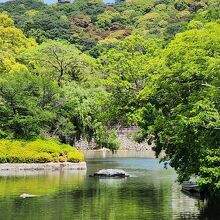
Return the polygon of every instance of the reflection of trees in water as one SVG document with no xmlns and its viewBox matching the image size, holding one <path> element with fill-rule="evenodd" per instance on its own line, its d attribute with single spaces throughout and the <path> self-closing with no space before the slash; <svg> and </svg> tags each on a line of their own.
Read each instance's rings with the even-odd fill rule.
<svg viewBox="0 0 220 220">
<path fill-rule="evenodd" d="M 70 219 L 85 220 L 98 219 L 102 220 L 125 219 L 172 219 L 172 206 L 171 202 L 172 190 L 172 180 L 166 179 L 161 179 L 153 177 L 142 177 L 129 178 L 126 180 L 116 180 L 116 184 L 112 179 L 110 182 L 92 178 L 88 178 L 75 187 L 71 188 L 71 186 L 61 187 L 60 190 L 50 194 L 49 195 L 27 200 L 15 199 L 7 201 L 7 209 L 13 210 L 12 214 L 7 212 L 7 211 L 0 207 L 0 216 L 6 216 L 8 217 L 3 219 L 14 219 L 18 220 L 33 219 L 31 220 L 40 219 L 46 220 L 55 219 Z M 54 185 L 50 183 L 52 189 Z M 69 181 L 67 185 L 72 184 Z"/>
<path fill-rule="evenodd" d="M 200 206 L 204 206 L 204 202 L 195 197 L 194 197 L 190 194 L 184 193 L 186 192 L 181 191 L 181 186 L 177 183 L 173 185 L 172 194 L 172 202 L 173 218 L 171 219 L 197 219 L 200 214 Z"/>
<path fill-rule="evenodd" d="M 124 180 L 119 183 L 114 184 L 112 179 L 111 185 L 104 183 L 98 179 L 88 178 L 81 184 L 71 189 L 71 187 L 64 187 L 55 193 L 37 198 L 22 200 L 20 198 L 16 199 L 7 199 L 7 209 L 0 207 L 0 219 L 11 219 L 22 220 L 29 219 L 33 220 L 37 219 L 48 220 L 59 220 L 68 219 L 85 220 L 98 219 L 102 220 L 129 219 L 165 219 L 170 219 L 170 204 L 169 199 L 171 194 L 169 181 L 164 181 L 161 183 L 152 181 L 152 182 L 145 184 L 145 182 L 140 183 L 140 178 L 136 178 Z M 11 213 L 6 210 L 13 210 Z"/>
<path fill-rule="evenodd" d="M 218 200 L 209 200 L 205 206 L 201 209 L 200 218 L 198 219 L 204 220 L 202 219 L 213 220 L 219 220 L 220 218 L 220 199 Z"/>
<path fill-rule="evenodd" d="M 59 213 L 64 206 L 60 199 L 60 195 L 64 194 L 71 190 L 77 189 L 83 184 L 85 177 L 86 172 L 82 171 L 74 172 L 69 171 L 65 172 L 56 172 L 52 172 L 45 175 L 41 173 L 39 176 L 26 176 L 20 177 L 16 176 L 8 177 L 10 176 L 0 177 L 0 219 L 5 220 L 13 219 L 20 220 L 45 220 L 54 220 L 59 219 Z M 18 196 L 23 193 L 26 193 L 39 195 L 39 197 L 23 199 Z M 59 197 L 59 199 L 55 198 Z"/>
<path fill-rule="evenodd" d="M 104 185 L 102 186 L 117 187 L 122 187 L 125 182 L 127 179 L 128 178 L 100 178 L 99 180 L 100 184 Z"/>
<path fill-rule="evenodd" d="M 158 217 L 158 220 L 161 216 L 164 219 L 170 219 L 170 204 L 169 200 L 171 192 L 169 185 L 165 182 L 158 186 L 153 183 L 144 185 L 137 184 L 141 181 L 137 177 L 137 182 L 128 180 L 124 181 L 121 181 L 120 184 L 113 184 L 113 179 L 110 184 L 103 184 L 103 180 L 93 179 L 92 181 L 88 181 L 83 188 L 69 192 L 69 196 L 67 197 L 67 201 L 63 201 L 66 210 L 71 210 L 74 214 L 76 219 L 137 219 L 149 219 Z M 74 201 L 76 197 L 78 199 L 79 203 L 71 202 L 71 197 Z"/>
<path fill-rule="evenodd" d="M 58 191 L 64 187 L 76 188 L 81 185 L 84 180 L 86 174 L 86 170 L 75 171 L 77 170 L 68 170 L 64 171 L 26 171 L 24 172 L 22 171 L 13 176 L 7 175 L 0 177 L 0 197 L 18 196 L 23 193 L 33 194 L 40 195 L 49 195 L 50 193 L 54 193 Z M 29 173 L 31 172 L 35 174 L 34 176 Z"/>
<path fill-rule="evenodd" d="M 45 194 L 41 194 L 42 196 L 30 199 L 22 199 L 18 197 L 0 197 L 0 219 L 33 220 L 67 220 L 71 219 L 82 220 L 132 220 L 136 219 L 140 220 L 153 219 L 163 220 L 180 219 L 198 219 L 199 214 L 203 219 L 213 219 L 217 212 L 213 211 L 212 215 L 209 207 L 204 206 L 203 201 L 199 201 L 188 197 L 180 192 L 177 184 L 174 183 L 175 174 L 168 170 L 161 169 L 147 170 L 141 166 L 138 170 L 136 165 L 132 164 L 132 168 L 129 168 L 130 173 L 134 172 L 138 175 L 125 179 L 107 179 L 85 178 L 84 174 L 82 177 L 75 175 L 52 175 L 48 177 L 42 176 L 37 177 L 13 178 L 8 179 L 0 178 L 0 192 L 6 191 L 8 194 L 12 189 L 12 195 L 19 192 L 13 189 L 32 189 L 31 193 L 36 194 L 40 192 L 48 192 Z M 89 174 L 101 167 L 105 168 L 112 166 L 121 167 L 120 163 L 114 163 L 111 161 L 105 163 L 98 161 L 98 168 L 96 163 L 89 167 Z M 25 193 L 23 191 L 18 193 Z M 212 216 L 208 218 L 205 216 Z M 217 216 L 220 216 L 219 212 Z"/>
<path fill-rule="evenodd" d="M 220 200 L 202 200 L 201 198 L 195 197 L 192 194 L 190 195 L 185 194 L 185 196 L 182 192 L 182 197 L 186 196 L 187 197 L 183 199 L 184 203 L 183 205 L 182 203 L 182 210 L 178 210 L 181 212 L 179 213 L 175 213 L 178 215 L 173 219 L 188 219 L 209 220 L 219 220 L 220 218 L 220 208 L 219 203 L 220 205 Z M 182 200 L 178 200 L 181 201 L 182 201 Z"/>
</svg>

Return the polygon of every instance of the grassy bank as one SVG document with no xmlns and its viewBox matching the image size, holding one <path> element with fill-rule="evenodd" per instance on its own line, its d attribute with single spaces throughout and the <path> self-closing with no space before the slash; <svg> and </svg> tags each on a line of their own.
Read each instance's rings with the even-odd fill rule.
<svg viewBox="0 0 220 220">
<path fill-rule="evenodd" d="M 48 139 L 42 140 L 28 141 L 6 140 L 2 139 L 0 142 L 0 163 L 36 163 L 59 162 L 75 162 L 75 163 L 84 161 L 84 156 L 81 152 L 70 146 L 65 144 L 62 144 L 55 140 Z"/>
</svg>

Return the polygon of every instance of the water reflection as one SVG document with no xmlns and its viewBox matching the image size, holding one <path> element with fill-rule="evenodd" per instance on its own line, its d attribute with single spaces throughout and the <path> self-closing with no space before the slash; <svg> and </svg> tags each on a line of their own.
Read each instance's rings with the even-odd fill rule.
<svg viewBox="0 0 220 220">
<path fill-rule="evenodd" d="M 7 175 L 0 177 L 0 219 L 33 220 L 66 220 L 70 219 L 83 220 L 125 220 L 160 219 L 164 220 L 179 219 L 217 219 L 220 214 L 216 209 L 210 209 L 208 203 L 188 196 L 181 192 L 179 185 L 175 182 L 176 174 L 171 168 L 163 169 L 163 165 L 159 164 L 157 160 L 151 159 L 140 159 L 129 158 L 125 159 L 117 158 L 89 160 L 87 173 L 83 172 L 47 173 L 29 176 L 25 175 L 15 176 L 11 177 Z M 126 179 L 100 179 L 87 177 L 102 168 L 122 168 L 132 176 Z M 18 196 L 24 192 L 32 194 L 39 194 L 40 197 L 29 199 L 22 199 Z M 210 213 L 215 213 L 216 217 Z"/>
<path fill-rule="evenodd" d="M 206 202 L 197 197 L 197 198 L 185 193 L 181 191 L 181 187 L 177 184 L 174 183 L 172 187 L 172 210 L 174 210 L 173 215 L 173 219 L 175 219 L 179 217 L 181 219 L 196 219 L 198 218 L 200 214 L 201 208 L 203 208 L 206 203 Z"/>
<path fill-rule="evenodd" d="M 111 187 L 123 187 L 123 183 L 124 185 L 125 183 L 127 179 L 128 178 L 115 179 L 117 178 L 101 178 L 103 179 L 98 179 L 99 183 L 104 186 Z"/>
<path fill-rule="evenodd" d="M 20 194 L 25 193 L 37 195 L 50 195 L 50 194 L 58 191 L 64 187 L 65 188 L 73 189 L 81 185 L 84 180 L 86 176 L 86 171 L 74 171 L 69 171 L 13 171 L 1 171 L 0 182 L 0 197 L 9 197 L 14 196 L 18 197 Z"/>
<path fill-rule="evenodd" d="M 42 176 L 56 176 L 68 177 L 72 175 L 86 175 L 86 170 L 1 170 L 0 173 L 0 178 L 3 177 L 19 177 Z"/>
</svg>

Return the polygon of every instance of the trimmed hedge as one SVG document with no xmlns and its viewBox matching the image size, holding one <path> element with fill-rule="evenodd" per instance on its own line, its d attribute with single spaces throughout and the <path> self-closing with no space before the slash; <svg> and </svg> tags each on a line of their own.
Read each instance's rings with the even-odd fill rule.
<svg viewBox="0 0 220 220">
<path fill-rule="evenodd" d="M 2 139 L 0 142 L 0 163 L 36 163 L 59 162 L 75 162 L 75 163 L 84 161 L 84 155 L 79 151 L 69 145 L 63 144 L 55 140 L 49 139 L 42 140 L 40 139 L 33 141 L 26 141 L 6 140 Z"/>
</svg>

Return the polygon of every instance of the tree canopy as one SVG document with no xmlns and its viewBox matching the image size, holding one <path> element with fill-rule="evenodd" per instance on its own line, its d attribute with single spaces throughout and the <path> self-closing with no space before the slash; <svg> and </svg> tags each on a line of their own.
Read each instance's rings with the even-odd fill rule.
<svg viewBox="0 0 220 220">
<path fill-rule="evenodd" d="M 147 135 L 153 136 L 156 143 L 155 149 L 158 154 L 164 149 L 166 154 L 164 160 L 169 162 L 177 171 L 180 181 L 188 179 L 193 175 L 197 175 L 201 177 L 199 181 L 204 187 L 208 187 L 212 182 L 214 190 L 219 190 L 219 129 L 220 117 L 219 112 L 219 77 L 220 25 L 217 23 L 208 23 L 200 29 L 191 29 L 183 33 L 177 35 L 173 41 L 162 52 L 158 59 L 153 59 L 148 67 L 153 73 L 149 78 L 149 83 L 153 84 L 154 88 L 148 89 L 144 89 L 142 99 L 148 100 L 147 104 L 141 110 L 142 119 L 140 123 L 143 129 L 143 136 Z"/>
</svg>

